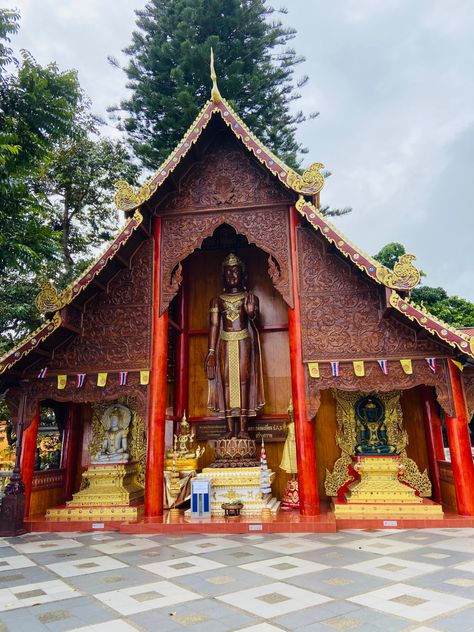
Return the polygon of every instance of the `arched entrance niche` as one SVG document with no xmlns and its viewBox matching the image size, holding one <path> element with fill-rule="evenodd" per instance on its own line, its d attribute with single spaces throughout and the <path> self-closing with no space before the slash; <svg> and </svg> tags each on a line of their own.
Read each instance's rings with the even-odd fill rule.
<svg viewBox="0 0 474 632">
<path fill-rule="evenodd" d="M 180 263 L 180 290 L 169 306 L 170 324 L 170 340 L 173 351 L 170 355 L 174 358 L 172 394 L 174 418 L 177 422 L 185 409 L 191 422 L 201 429 L 197 437 L 204 433 L 202 425 L 216 423 L 216 418 L 211 416 L 207 407 L 208 384 L 203 365 L 208 346 L 209 308 L 210 299 L 222 292 L 222 262 L 230 252 L 234 252 L 245 262 L 248 276 L 248 287 L 258 296 L 260 303 L 260 316 L 258 324 L 262 353 L 266 405 L 256 418 L 269 423 L 282 424 L 287 417 L 287 410 L 291 394 L 291 378 L 288 335 L 288 306 L 280 293 L 273 284 L 269 272 L 269 254 L 254 244 L 228 224 L 224 223 L 217 227 L 210 236 L 203 240 L 201 246 Z M 269 466 L 278 472 L 284 441 L 273 441 L 270 437 L 266 443 Z M 281 495 L 286 485 L 286 475 L 280 471 L 281 480 L 275 482 L 274 491 Z M 206 461 L 212 462 L 212 448 L 207 446 Z"/>
</svg>

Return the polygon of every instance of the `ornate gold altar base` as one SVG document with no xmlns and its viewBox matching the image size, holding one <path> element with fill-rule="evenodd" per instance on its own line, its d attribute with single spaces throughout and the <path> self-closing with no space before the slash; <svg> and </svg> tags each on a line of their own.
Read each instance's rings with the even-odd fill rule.
<svg viewBox="0 0 474 632">
<path fill-rule="evenodd" d="M 350 491 L 346 496 L 346 502 L 340 501 L 334 501 L 333 505 L 336 518 L 350 517 L 390 518 L 394 517 L 433 518 L 440 518 L 444 515 L 441 506 L 417 496 L 415 490 L 399 480 L 400 466 L 400 460 L 398 456 L 363 456 L 358 460 L 357 468 L 360 475 L 360 480 L 350 485 Z"/>
<path fill-rule="evenodd" d="M 91 464 L 82 476 L 87 486 L 73 495 L 73 499 L 67 502 L 65 506 L 48 509 L 46 513 L 46 518 L 55 520 L 64 518 L 68 519 L 75 518 L 101 519 L 112 518 L 137 518 L 142 507 L 140 501 L 144 495 L 144 487 L 137 481 L 138 463 L 129 463 L 103 464 Z"/>
<path fill-rule="evenodd" d="M 241 511 L 242 516 L 260 515 L 264 509 L 269 508 L 275 515 L 278 511 L 280 502 L 269 493 L 264 495 L 260 490 L 261 480 L 261 472 L 260 467 L 243 467 L 239 468 L 204 468 L 201 474 L 197 474 L 197 478 L 210 479 L 212 484 L 211 497 L 211 516 L 224 516 L 222 504 L 240 500 L 245 505 Z M 269 471 L 270 481 L 272 481 L 276 473 Z"/>
</svg>

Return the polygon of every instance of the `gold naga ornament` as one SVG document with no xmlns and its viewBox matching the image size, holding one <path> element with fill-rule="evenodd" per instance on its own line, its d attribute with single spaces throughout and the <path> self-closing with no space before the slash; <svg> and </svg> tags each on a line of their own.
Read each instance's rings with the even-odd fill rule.
<svg viewBox="0 0 474 632">
<path fill-rule="evenodd" d="M 395 264 L 393 270 L 391 270 L 382 265 L 377 266 L 376 275 L 377 279 L 391 289 L 410 290 L 417 286 L 421 279 L 421 273 L 411 262 L 417 258 L 412 254 L 404 254 L 399 256 L 398 260 Z"/>
<path fill-rule="evenodd" d="M 287 184 L 294 190 L 299 193 L 310 195 L 315 195 L 321 191 L 325 183 L 324 175 L 320 173 L 320 170 L 324 168 L 324 164 L 317 162 L 312 164 L 300 175 L 293 171 L 289 171 L 287 179 Z"/>
<path fill-rule="evenodd" d="M 39 312 L 43 314 L 57 311 L 65 306 L 71 299 L 71 289 L 67 288 L 63 291 L 58 293 L 57 289 L 54 286 L 49 280 L 44 280 L 39 283 L 40 291 L 35 299 L 35 305 Z"/>
</svg>

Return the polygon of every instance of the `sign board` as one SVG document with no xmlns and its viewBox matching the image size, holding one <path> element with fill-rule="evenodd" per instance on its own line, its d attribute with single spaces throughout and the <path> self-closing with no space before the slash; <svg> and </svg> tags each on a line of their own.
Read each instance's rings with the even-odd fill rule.
<svg viewBox="0 0 474 632">
<path fill-rule="evenodd" d="M 248 425 L 248 430 L 251 438 L 260 443 L 262 436 L 265 442 L 283 442 L 287 439 L 284 425 L 285 419 L 270 419 L 266 420 L 250 419 Z M 206 441 L 218 439 L 224 435 L 226 431 L 226 424 L 224 420 L 211 421 L 193 422 L 192 427 L 196 433 L 196 439 L 199 441 Z"/>
<path fill-rule="evenodd" d="M 211 481 L 206 479 L 201 479 L 195 478 L 191 480 L 191 518 L 206 518 L 211 516 L 210 506 Z"/>
</svg>

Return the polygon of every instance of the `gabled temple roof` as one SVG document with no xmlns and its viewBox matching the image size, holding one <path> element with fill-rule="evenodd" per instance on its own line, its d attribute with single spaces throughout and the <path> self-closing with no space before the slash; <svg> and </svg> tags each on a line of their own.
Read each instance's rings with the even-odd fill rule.
<svg viewBox="0 0 474 632">
<path fill-rule="evenodd" d="M 305 196 L 313 198 L 324 186 L 324 178 L 320 171 L 325 165 L 316 162 L 300 175 L 281 161 L 256 138 L 219 92 L 211 64 L 213 84 L 211 98 L 205 105 L 180 142 L 151 178 L 136 191 L 125 181 L 118 182 L 115 201 L 118 208 L 126 212 L 135 211 L 113 242 L 109 245 L 101 256 L 74 282 L 59 294 L 49 284 L 45 284 L 36 301 L 40 311 L 54 313 L 53 317 L 28 336 L 0 359 L 0 376 L 32 351 L 62 325 L 60 310 L 74 301 L 117 254 L 120 248 L 143 222 L 143 217 L 138 208 L 150 200 L 198 140 L 214 116 L 219 116 L 240 142 L 289 190 L 300 195 L 296 207 L 303 217 L 346 257 L 376 283 L 388 288 L 388 304 L 397 312 L 466 355 L 474 358 L 474 336 L 471 331 L 457 329 L 444 323 L 404 296 L 420 282 L 420 273 L 411 262 L 415 257 L 407 254 L 400 258 L 393 271 L 382 265 L 353 244 L 336 229 Z"/>
</svg>

